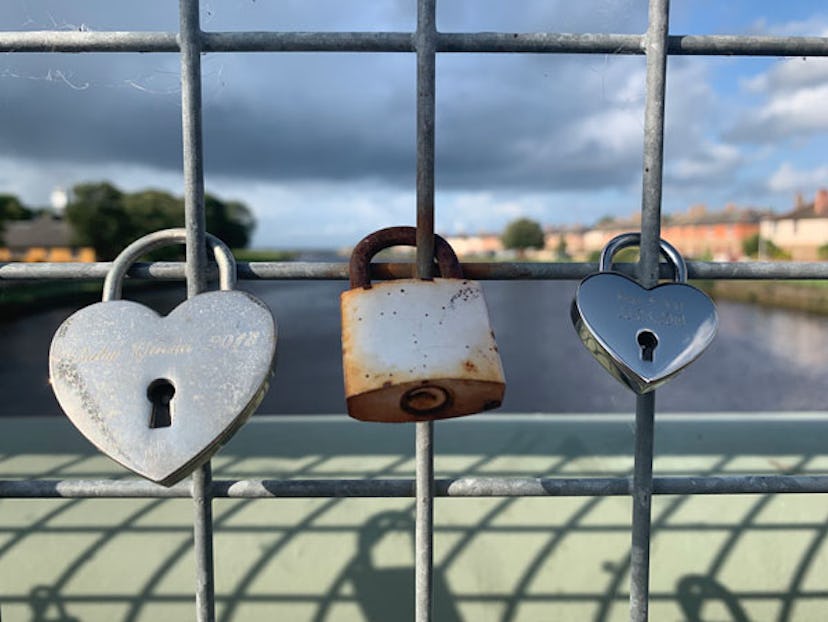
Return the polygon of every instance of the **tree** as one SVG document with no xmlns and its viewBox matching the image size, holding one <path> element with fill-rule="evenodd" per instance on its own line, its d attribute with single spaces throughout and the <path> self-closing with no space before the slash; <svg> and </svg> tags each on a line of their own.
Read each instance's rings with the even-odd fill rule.
<svg viewBox="0 0 828 622">
<path fill-rule="evenodd" d="M 66 206 L 65 214 L 73 232 L 73 242 L 79 246 L 90 246 L 94 248 L 99 259 L 112 260 L 134 236 L 134 228 L 124 206 L 123 193 L 113 185 L 107 182 L 95 182 L 76 185 L 72 191 L 73 200 Z"/>
<path fill-rule="evenodd" d="M 760 237 L 758 233 L 745 239 L 742 244 L 742 248 L 745 256 L 752 258 L 768 259 L 783 260 L 791 258 L 791 254 L 779 247 L 770 240 Z"/>
<path fill-rule="evenodd" d="M 106 260 L 114 258 L 126 245 L 145 234 L 162 229 L 184 226 L 184 200 L 162 190 L 146 190 L 134 193 L 124 193 L 108 182 L 79 184 L 73 190 L 73 199 L 66 209 L 66 217 L 73 230 L 76 244 L 94 247 L 99 258 Z M 207 230 L 221 239 L 232 248 L 246 247 L 256 223 L 253 215 L 243 203 L 232 201 L 226 202 L 207 193 L 205 197 L 205 212 Z M 162 250 L 157 257 L 169 258 L 173 256 L 172 252 Z"/>
<path fill-rule="evenodd" d="M 558 243 L 556 247 L 556 259 L 560 261 L 565 261 L 571 259 L 571 257 L 567 251 L 568 246 L 566 240 L 565 236 L 562 232 L 559 237 Z"/>
<path fill-rule="evenodd" d="M 184 219 L 184 201 L 164 191 L 156 190 L 146 190 L 124 195 L 123 206 L 132 225 L 134 237 L 138 237 L 157 230 L 182 226 Z"/>
<path fill-rule="evenodd" d="M 33 214 L 32 210 L 23 205 L 17 196 L 10 194 L 0 194 L 0 222 L 5 222 L 11 220 L 27 220 L 31 218 Z"/>
<path fill-rule="evenodd" d="M 208 193 L 205 197 L 206 227 L 209 232 L 218 237 L 231 248 L 244 248 L 248 246 L 251 235 L 255 227 L 255 219 L 251 211 L 243 203 L 235 201 L 226 202 Z"/>
<path fill-rule="evenodd" d="M 528 248 L 542 249 L 545 243 L 544 234 L 540 224 L 530 219 L 524 218 L 520 218 L 510 223 L 506 228 L 501 238 L 504 248 L 509 249 L 517 250 L 520 256 Z"/>
<path fill-rule="evenodd" d="M 31 219 L 34 215 L 34 211 L 24 206 L 17 196 L 9 194 L 0 194 L 0 234 L 4 233 L 6 223 L 10 221 Z"/>
</svg>

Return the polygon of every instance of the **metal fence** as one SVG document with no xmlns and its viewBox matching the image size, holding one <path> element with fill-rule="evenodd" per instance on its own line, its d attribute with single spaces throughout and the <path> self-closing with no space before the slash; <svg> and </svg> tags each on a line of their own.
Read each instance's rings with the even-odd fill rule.
<svg viewBox="0 0 828 622">
<path fill-rule="evenodd" d="M 0 32 L 0 51 L 7 53 L 150 52 L 179 52 L 181 61 L 181 92 L 187 249 L 185 264 L 138 264 L 129 272 L 132 277 L 154 279 L 186 279 L 190 297 L 204 290 L 211 268 L 206 259 L 202 131 L 201 72 L 202 54 L 229 52 L 409 52 L 417 57 L 416 225 L 417 235 L 416 275 L 431 276 L 434 241 L 435 141 L 435 57 L 441 53 L 614 54 L 645 55 L 647 64 L 640 258 L 636 273 L 643 286 L 653 286 L 659 278 L 659 245 L 667 59 L 669 55 L 828 56 L 828 37 L 669 35 L 669 0 L 649 0 L 649 27 L 644 35 L 530 33 L 443 33 L 436 31 L 436 0 L 418 0 L 416 32 L 206 32 L 201 29 L 199 0 L 181 0 L 179 33 L 58 31 Z M 415 550 L 415 617 L 418 622 L 432 620 L 433 504 L 435 497 L 596 496 L 629 495 L 633 500 L 630 601 L 630 620 L 647 620 L 652 494 L 715 494 L 828 492 L 828 475 L 653 477 L 654 393 L 636 397 L 634 473 L 631 478 L 463 478 L 434 480 L 433 423 L 416 423 L 416 476 L 414 480 L 260 480 L 212 481 L 210 463 L 194 473 L 189 483 L 166 488 L 140 481 L 39 480 L 31 481 L 0 481 L 0 498 L 114 498 L 191 497 L 195 506 L 194 535 L 197 579 L 195 589 L 198 621 L 215 620 L 212 500 L 218 498 L 353 497 L 413 497 L 416 501 Z M 688 262 L 689 277 L 708 279 L 828 279 L 828 263 L 732 263 Z M 594 270 L 593 264 L 480 264 L 463 266 L 468 277 L 478 279 L 580 279 Z M 240 279 L 347 279 L 347 265 L 336 263 L 240 263 Z M 0 266 L 0 280 L 104 278 L 110 264 L 8 264 Z M 376 278 L 410 276 L 411 265 L 381 263 L 374 268 Z"/>
</svg>

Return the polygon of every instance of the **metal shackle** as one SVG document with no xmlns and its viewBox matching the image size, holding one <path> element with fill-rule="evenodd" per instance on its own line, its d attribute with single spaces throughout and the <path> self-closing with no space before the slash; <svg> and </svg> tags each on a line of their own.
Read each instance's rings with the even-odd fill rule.
<svg viewBox="0 0 828 622">
<path fill-rule="evenodd" d="M 367 289 L 371 288 L 369 263 L 373 257 L 381 250 L 395 246 L 416 246 L 416 228 L 408 226 L 396 226 L 382 229 L 370 234 L 361 240 L 355 247 L 352 253 L 349 266 L 350 282 L 351 289 L 362 288 Z M 448 242 L 441 236 L 434 234 L 435 246 L 434 253 L 438 264 L 441 278 L 463 279 L 463 274 L 459 261 L 454 251 Z"/>
<path fill-rule="evenodd" d="M 640 246 L 641 238 L 641 234 L 637 232 L 631 232 L 618 235 L 607 243 L 601 253 L 599 261 L 599 268 L 600 272 L 607 272 L 611 270 L 612 258 L 619 251 L 625 248 L 636 246 Z M 674 269 L 674 282 L 685 283 L 687 280 L 687 267 L 684 259 L 677 249 L 664 239 L 660 239 L 660 253 Z"/>
<path fill-rule="evenodd" d="M 157 231 L 146 235 L 131 243 L 115 258 L 103 284 L 103 301 L 121 299 L 122 283 L 127 271 L 139 258 L 150 252 L 166 246 L 186 243 L 186 230 L 182 228 L 174 228 Z M 230 249 L 219 239 L 207 232 L 206 237 L 207 244 L 212 251 L 219 270 L 219 289 L 224 290 L 230 290 L 235 289 L 236 281 L 236 261 Z"/>
</svg>

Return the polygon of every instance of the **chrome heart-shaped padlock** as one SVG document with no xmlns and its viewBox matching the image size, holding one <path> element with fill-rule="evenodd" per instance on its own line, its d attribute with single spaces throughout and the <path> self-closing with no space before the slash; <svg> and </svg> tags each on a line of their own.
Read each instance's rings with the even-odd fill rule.
<svg viewBox="0 0 828 622">
<path fill-rule="evenodd" d="M 674 282 L 660 284 L 652 288 L 645 288 L 627 276 L 610 270 L 613 255 L 623 248 L 640 245 L 640 233 L 627 233 L 616 237 L 607 244 L 600 257 L 600 271 L 585 278 L 580 284 L 571 307 L 571 319 L 582 342 L 604 368 L 638 394 L 644 394 L 663 384 L 701 355 L 715 336 L 718 324 L 717 312 L 713 303 L 706 294 L 686 283 L 687 277 L 686 265 L 680 253 L 666 241 L 660 240 L 660 252 L 674 268 Z"/>
<path fill-rule="evenodd" d="M 266 305 L 246 292 L 235 291 L 236 267 L 232 252 L 214 236 L 206 236 L 219 266 L 220 290 L 197 294 L 164 316 L 137 302 L 120 300 L 122 280 L 131 264 L 145 254 L 163 246 L 185 242 L 185 229 L 170 229 L 149 234 L 128 246 L 115 260 L 103 286 L 103 301 L 79 310 L 64 321 L 53 338 L 49 356 L 50 382 L 60 405 L 73 424 L 106 455 L 143 477 L 166 486 L 176 483 L 210 458 L 256 409 L 267 391 L 275 354 L 277 324 Z"/>
</svg>

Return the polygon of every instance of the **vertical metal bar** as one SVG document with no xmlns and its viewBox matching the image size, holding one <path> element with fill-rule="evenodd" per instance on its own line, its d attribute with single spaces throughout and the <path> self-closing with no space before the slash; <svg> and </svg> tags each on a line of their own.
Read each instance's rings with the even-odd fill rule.
<svg viewBox="0 0 828 622">
<path fill-rule="evenodd" d="M 194 553 L 196 565 L 196 621 L 201 622 L 215 622 L 215 599 L 214 576 L 212 499 L 210 492 L 212 478 L 210 461 L 196 470 L 191 477 L 191 492 L 193 500 L 194 510 L 193 536 L 194 540 Z"/>
<path fill-rule="evenodd" d="M 660 221 L 662 193 L 665 105 L 668 36 L 669 32 L 669 0 L 650 0 L 648 32 L 645 38 L 647 70 L 644 140 L 640 261 L 638 266 L 639 280 L 644 287 L 654 286 L 658 280 Z M 655 392 L 636 398 L 635 460 L 633 480 L 630 579 L 630 621 L 635 622 L 646 622 L 648 615 L 653 473 Z"/>
<path fill-rule="evenodd" d="M 193 296 L 206 289 L 206 223 L 204 205 L 201 81 L 201 36 L 199 12 L 199 0 L 180 0 L 180 23 L 182 124 L 185 224 L 187 232 L 186 269 L 188 296 Z"/>
<path fill-rule="evenodd" d="M 431 278 L 433 273 L 434 237 L 434 196 L 436 80 L 436 0 L 419 0 L 416 39 L 417 65 L 417 160 L 416 167 L 417 225 L 417 274 L 419 278 Z M 416 423 L 416 502 L 415 539 L 415 622 L 431 622 L 433 613 L 433 537 L 434 485 L 433 422 Z"/>
<path fill-rule="evenodd" d="M 660 224 L 662 193 L 664 129 L 669 8 L 669 0 L 650 0 L 648 33 L 645 38 L 647 68 L 644 137 L 642 207 L 641 232 L 642 236 L 640 252 L 639 280 L 644 287 L 651 287 L 657 283 L 658 275 Z"/>
<path fill-rule="evenodd" d="M 418 0 L 418 23 L 416 37 L 417 63 L 417 167 L 416 176 L 417 198 L 417 271 L 419 278 L 431 278 L 433 269 L 434 235 L 435 150 L 436 84 L 436 0 Z"/>
<path fill-rule="evenodd" d="M 180 0 L 180 27 L 183 159 L 185 213 L 185 226 L 187 234 L 186 257 L 187 296 L 192 297 L 206 289 L 206 222 L 204 204 L 201 81 L 201 36 L 198 0 Z M 211 468 L 209 461 L 193 473 L 191 482 L 194 511 L 193 531 L 196 572 L 196 619 L 200 622 L 213 622 L 215 618 L 212 499 L 210 494 Z"/>
<path fill-rule="evenodd" d="M 630 570 L 630 622 L 645 622 L 648 618 L 649 580 L 651 525 L 651 505 L 653 482 L 653 471 L 655 391 L 636 398 L 635 457 L 633 480 L 632 511 L 632 536 Z"/>
</svg>

